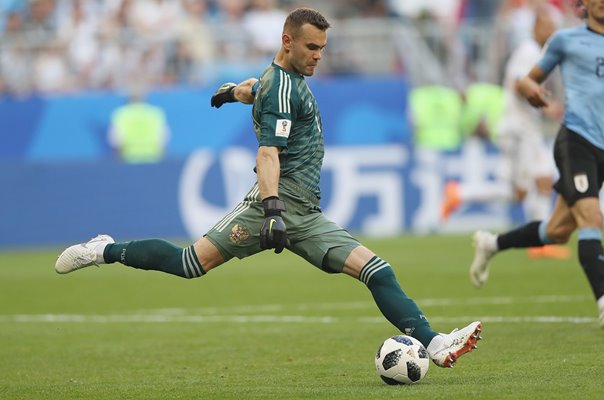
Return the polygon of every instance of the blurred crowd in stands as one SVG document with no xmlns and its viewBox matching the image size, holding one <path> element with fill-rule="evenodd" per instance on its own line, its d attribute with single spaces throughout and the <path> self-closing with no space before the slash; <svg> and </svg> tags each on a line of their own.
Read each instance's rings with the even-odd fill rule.
<svg viewBox="0 0 604 400">
<path fill-rule="evenodd" d="M 360 32 L 369 21 L 383 21 L 378 25 L 390 30 L 390 24 L 413 25 L 420 38 L 440 61 L 449 56 L 454 64 L 487 62 L 486 68 L 493 68 L 477 50 L 493 47 L 483 40 L 481 48 L 461 32 L 471 32 L 471 37 L 486 38 L 485 31 L 492 32 L 495 26 L 505 26 L 505 42 L 498 51 L 497 63 L 501 64 L 513 46 L 530 33 L 532 22 L 531 8 L 537 3 L 547 1 L 559 9 L 563 18 L 572 19 L 574 11 L 570 0 L 337 0 L 330 1 L 265 0 L 0 0 L 0 95 L 57 94 L 87 90 L 124 89 L 135 87 L 155 88 L 176 85 L 201 85 L 258 75 L 279 47 L 283 22 L 289 10 L 301 6 L 318 8 L 331 19 L 337 35 L 329 44 L 327 52 L 345 56 L 322 65 L 321 74 L 352 73 L 390 73 L 402 71 L 401 62 L 379 62 L 377 66 L 363 67 L 363 61 L 350 63 L 351 52 L 357 60 L 380 60 L 372 52 L 393 53 L 385 39 L 353 51 L 344 35 Z M 461 40 L 463 51 L 452 51 Z"/>
</svg>

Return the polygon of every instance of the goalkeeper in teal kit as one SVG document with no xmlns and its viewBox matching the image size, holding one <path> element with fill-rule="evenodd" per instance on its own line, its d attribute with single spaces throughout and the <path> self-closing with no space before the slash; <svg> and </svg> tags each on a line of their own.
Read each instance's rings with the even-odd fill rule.
<svg viewBox="0 0 604 400">
<path fill-rule="evenodd" d="M 87 242 L 69 247 L 59 257 L 54 268 L 58 273 L 67 273 L 91 265 L 117 262 L 132 267 L 145 270 L 156 270 L 187 278 L 200 277 L 234 257 L 244 258 L 269 248 L 280 254 L 286 248 L 318 268 L 330 273 L 344 273 L 362 281 L 370 290 L 377 305 L 385 317 L 402 332 L 415 337 L 425 345 L 432 360 L 441 367 L 452 367 L 459 357 L 475 348 L 482 328 L 479 321 L 445 335 L 434 331 L 416 303 L 402 291 L 390 265 L 356 240 L 345 230 L 325 217 L 319 205 L 320 196 L 319 181 L 324 152 L 323 135 L 319 108 L 303 77 L 313 75 L 327 42 L 328 21 L 316 10 L 299 8 L 289 13 L 284 25 L 281 47 L 274 60 L 259 79 L 251 78 L 237 85 L 231 83 L 222 85 L 211 99 L 211 105 L 217 108 L 228 102 L 253 103 L 252 116 L 258 142 L 256 165 L 257 182 L 239 204 L 193 245 L 183 248 L 161 239 L 149 239 L 117 243 L 108 235 L 100 235 Z"/>
</svg>

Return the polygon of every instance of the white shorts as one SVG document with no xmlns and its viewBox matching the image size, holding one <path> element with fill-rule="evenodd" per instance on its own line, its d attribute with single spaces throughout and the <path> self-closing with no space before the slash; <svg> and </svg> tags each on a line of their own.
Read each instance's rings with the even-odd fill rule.
<svg viewBox="0 0 604 400">
<path fill-rule="evenodd" d="M 501 135 L 499 138 L 499 146 L 502 158 L 498 172 L 498 177 L 503 180 L 511 183 L 515 188 L 527 191 L 533 186 L 537 177 L 554 177 L 556 172 L 553 157 L 553 152 L 539 135 L 525 134 L 520 136 L 516 135 Z"/>
</svg>

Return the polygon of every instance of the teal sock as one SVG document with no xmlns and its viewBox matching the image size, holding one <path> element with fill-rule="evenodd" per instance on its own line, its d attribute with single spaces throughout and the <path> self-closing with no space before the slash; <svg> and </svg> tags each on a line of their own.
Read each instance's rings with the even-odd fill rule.
<svg viewBox="0 0 604 400">
<path fill-rule="evenodd" d="M 397 281 L 394 272 L 389 264 L 375 255 L 362 269 L 359 278 L 370 290 L 379 309 L 386 318 L 403 333 L 414 337 L 427 347 L 430 342 L 438 333 L 432 330 L 428 321 L 415 302 L 404 293 Z"/>
<path fill-rule="evenodd" d="M 149 239 L 127 242 L 110 244 L 105 248 L 103 256 L 106 263 L 119 262 L 127 266 L 145 270 L 156 270 L 175 275 L 189 279 L 202 276 L 205 272 L 195 253 L 193 245 L 183 249 L 165 240 L 157 239 Z"/>
</svg>

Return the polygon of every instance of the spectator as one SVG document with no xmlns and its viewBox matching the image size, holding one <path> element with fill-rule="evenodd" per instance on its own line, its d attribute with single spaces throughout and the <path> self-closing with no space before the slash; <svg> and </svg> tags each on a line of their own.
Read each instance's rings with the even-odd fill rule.
<svg viewBox="0 0 604 400">
<path fill-rule="evenodd" d="M 5 29 L 2 38 L 2 46 L 0 46 L 0 78 L 3 82 L 1 93 L 22 94 L 29 92 L 31 89 L 31 60 L 30 53 L 26 47 L 27 42 L 23 32 L 24 19 L 22 14 L 16 10 L 12 10 L 6 16 Z"/>
<path fill-rule="evenodd" d="M 535 4 L 541 0 L 505 0 L 502 4 L 499 15 L 503 22 L 503 25 L 506 29 L 506 40 L 509 49 L 516 49 L 520 44 L 526 40 L 530 40 L 532 36 L 532 29 L 534 18 L 534 12 Z"/>
<path fill-rule="evenodd" d="M 478 82 L 468 86 L 465 93 L 465 103 L 461 127 L 463 137 L 474 135 L 487 140 L 493 139 L 497 131 L 497 126 L 501 119 L 504 107 L 504 92 L 501 86 L 482 82 Z"/>
<path fill-rule="evenodd" d="M 31 0 L 29 6 L 25 22 L 24 29 L 31 40 L 39 44 L 45 44 L 51 41 L 56 37 L 57 27 L 54 13 L 55 11 L 55 0 Z"/>
<path fill-rule="evenodd" d="M 286 12 L 277 8 L 277 0 L 251 0 L 251 7 L 243 19 L 243 23 L 246 31 L 250 38 L 253 51 L 264 57 L 271 57 L 278 50 L 281 45 L 281 34 L 283 27 L 283 22 L 287 14 Z"/>
<path fill-rule="evenodd" d="M 169 131 L 165 114 L 161 108 L 146 103 L 141 94 L 133 93 L 130 98 L 128 103 L 118 108 L 112 115 L 109 136 L 109 143 L 115 149 L 121 160 L 128 163 L 148 163 L 160 161 L 164 156 L 166 146 L 169 140 Z"/>
<path fill-rule="evenodd" d="M 460 0 L 426 0 L 420 1 L 398 0 L 388 0 L 388 8 L 391 14 L 398 16 L 404 16 L 412 18 L 416 18 L 422 14 L 428 13 L 436 16 L 440 21 L 449 20 L 454 18 L 457 10 L 459 9 Z"/>
<path fill-rule="evenodd" d="M 148 36 L 154 39 L 161 38 L 165 39 L 173 37 L 175 28 L 181 15 L 180 3 L 173 0 L 134 0 L 129 10 L 129 18 L 133 26 L 140 34 Z"/>
<path fill-rule="evenodd" d="M 96 65 L 99 52 L 97 40 L 95 36 L 98 31 L 98 21 L 92 17 L 92 13 L 88 12 L 89 8 L 85 8 L 87 3 L 83 0 L 73 0 L 67 9 L 65 16 L 59 25 L 58 35 L 61 42 L 65 44 L 66 48 L 66 58 L 71 70 L 75 73 L 75 79 L 79 87 L 85 87 L 89 86 L 92 80 L 93 70 Z"/>
<path fill-rule="evenodd" d="M 56 40 L 41 47 L 34 58 L 33 67 L 33 85 L 36 90 L 42 93 L 64 93 L 72 88 L 71 79 L 65 57 L 65 48 L 61 43 Z"/>
<path fill-rule="evenodd" d="M 120 43 L 113 40 L 108 36 L 99 33 L 98 38 L 98 52 L 90 80 L 89 86 L 93 88 L 113 88 L 118 87 L 121 82 L 120 78 L 123 74 L 123 66 L 125 49 Z"/>
<path fill-rule="evenodd" d="M 169 73 L 174 76 L 176 82 L 181 82 L 188 78 L 193 82 L 203 81 L 207 79 L 208 71 L 213 65 L 216 55 L 215 41 L 212 29 L 207 22 L 209 20 L 208 11 L 208 5 L 206 0 L 182 0 L 183 16 L 176 29 L 176 42 L 173 56 L 170 60 L 168 68 Z"/>
<path fill-rule="evenodd" d="M 216 22 L 220 27 L 223 34 L 218 40 L 220 56 L 227 62 L 237 62 L 241 59 L 247 57 L 247 52 L 250 47 L 249 42 L 249 38 L 245 30 L 242 26 L 245 13 L 247 6 L 247 1 L 235 0 L 219 0 L 219 3 L 221 11 L 217 16 Z"/>
<path fill-rule="evenodd" d="M 453 150 L 459 147 L 461 138 L 459 130 L 462 112 L 462 103 L 460 95 L 456 90 L 443 86 L 429 85 L 416 88 L 411 91 L 409 102 L 411 117 L 415 128 L 415 146 L 421 149 L 428 149 L 442 151 Z"/>
<path fill-rule="evenodd" d="M 16 13 L 20 15 L 23 15 L 26 8 L 26 0 L 0 0 L 0 37 L 2 37 L 2 34 L 5 30 L 6 24 L 11 14 Z"/>
<path fill-rule="evenodd" d="M 128 84 L 127 80 L 128 76 L 125 66 L 130 52 L 129 49 L 133 44 L 135 36 L 135 31 L 130 22 L 128 16 L 132 0 L 108 0 L 104 3 L 101 21 L 99 25 L 97 35 L 99 52 L 96 64 L 92 78 L 92 87 L 111 88 L 124 87 Z"/>
<path fill-rule="evenodd" d="M 479 20 L 487 23 L 493 20 L 503 0 L 462 0 L 461 3 L 463 18 L 470 20 Z"/>
<path fill-rule="evenodd" d="M 173 41 L 168 48 L 167 54 L 165 74 L 165 83 L 170 84 L 180 84 L 193 83 L 196 81 L 194 72 L 195 66 L 194 56 L 191 48 L 187 43 L 181 40 Z"/>
</svg>

